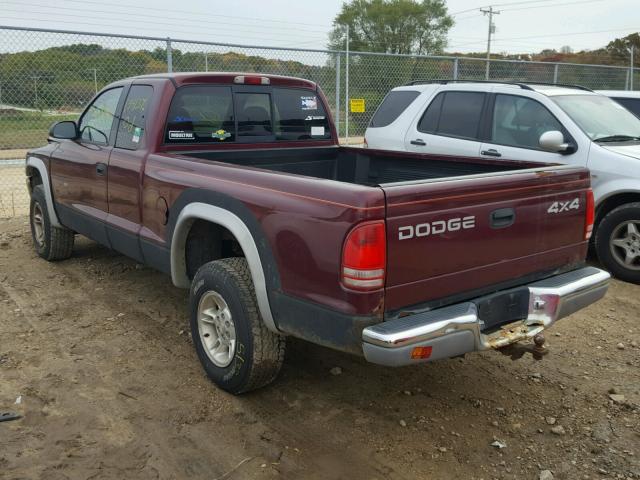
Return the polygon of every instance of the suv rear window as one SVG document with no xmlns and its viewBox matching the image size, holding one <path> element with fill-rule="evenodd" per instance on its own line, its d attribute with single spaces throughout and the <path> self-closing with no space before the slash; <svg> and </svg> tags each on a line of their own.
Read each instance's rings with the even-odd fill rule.
<svg viewBox="0 0 640 480">
<path fill-rule="evenodd" d="M 285 88 L 266 88 L 262 91 L 244 92 L 234 92 L 231 86 L 187 86 L 179 89 L 173 98 L 168 116 L 165 137 L 165 143 L 202 143 L 274 141 L 324 140 L 331 138 L 330 122 L 322 102 L 315 92 L 307 89 Z"/>
<path fill-rule="evenodd" d="M 373 128 L 384 127 L 389 125 L 397 119 L 406 109 L 421 93 L 417 91 L 413 91 L 402 90 L 398 91 L 393 91 L 389 92 L 375 113 L 370 123 L 369 127 Z"/>
</svg>

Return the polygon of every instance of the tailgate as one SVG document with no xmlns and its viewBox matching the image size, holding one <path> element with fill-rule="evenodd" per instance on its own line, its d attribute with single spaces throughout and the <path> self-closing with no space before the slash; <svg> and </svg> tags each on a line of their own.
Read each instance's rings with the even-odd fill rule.
<svg viewBox="0 0 640 480">
<path fill-rule="evenodd" d="M 503 287 L 537 279 L 560 269 L 581 263 L 586 255 L 587 243 L 584 239 L 586 207 L 586 193 L 590 185 L 589 171 L 583 168 L 567 166 L 549 166 L 513 172 L 495 173 L 421 182 L 409 182 L 381 185 L 386 195 L 387 209 L 387 251 L 386 310 L 393 312 L 407 307 L 424 304 L 441 305 L 491 291 Z"/>
</svg>

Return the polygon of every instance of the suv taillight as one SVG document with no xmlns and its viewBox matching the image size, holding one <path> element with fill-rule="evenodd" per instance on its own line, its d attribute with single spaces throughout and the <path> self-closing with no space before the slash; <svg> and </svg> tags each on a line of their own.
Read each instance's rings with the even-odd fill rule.
<svg viewBox="0 0 640 480">
<path fill-rule="evenodd" d="M 368 291 L 380 289 L 384 286 L 386 259 L 386 231 L 384 221 L 375 221 L 361 224 L 352 229 L 347 236 L 343 247 L 342 262 L 342 282 L 344 286 L 351 289 Z"/>
<path fill-rule="evenodd" d="M 593 230 L 595 214 L 595 205 L 593 192 L 590 188 L 586 194 L 586 211 L 585 218 L 584 239 L 589 240 L 592 234 Z"/>
</svg>

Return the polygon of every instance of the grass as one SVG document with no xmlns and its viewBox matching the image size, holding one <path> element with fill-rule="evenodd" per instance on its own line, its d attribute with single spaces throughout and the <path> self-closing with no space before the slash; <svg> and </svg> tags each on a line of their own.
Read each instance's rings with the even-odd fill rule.
<svg viewBox="0 0 640 480">
<path fill-rule="evenodd" d="M 47 112 L 25 111 L 21 111 L 10 109 L 0 110 L 0 150 L 11 149 L 22 149 L 38 147 L 46 144 L 49 129 L 52 124 L 58 121 L 65 120 L 77 120 L 77 115 L 73 114 L 52 114 Z"/>
</svg>

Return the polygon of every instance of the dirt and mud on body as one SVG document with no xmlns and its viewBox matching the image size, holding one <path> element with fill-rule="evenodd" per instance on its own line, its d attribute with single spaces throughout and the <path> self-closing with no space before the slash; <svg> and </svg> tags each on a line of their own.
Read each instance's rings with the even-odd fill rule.
<svg viewBox="0 0 640 480">
<path fill-rule="evenodd" d="M 236 398 L 221 392 L 205 377 L 191 345 L 187 323 L 187 292 L 173 288 L 169 278 L 82 238 L 78 240 L 72 259 L 51 265 L 35 256 L 25 218 L 0 221 L 0 412 L 18 412 L 23 418 L 0 423 L 0 479 L 242 479 L 265 478 L 318 479 L 561 479 L 640 478 L 640 286 L 614 281 L 606 299 L 560 322 L 546 336 L 551 353 L 538 363 L 528 355 L 516 362 L 494 351 L 412 368 L 394 369 L 377 367 L 356 358 L 292 339 L 280 378 L 268 388 Z"/>
</svg>

